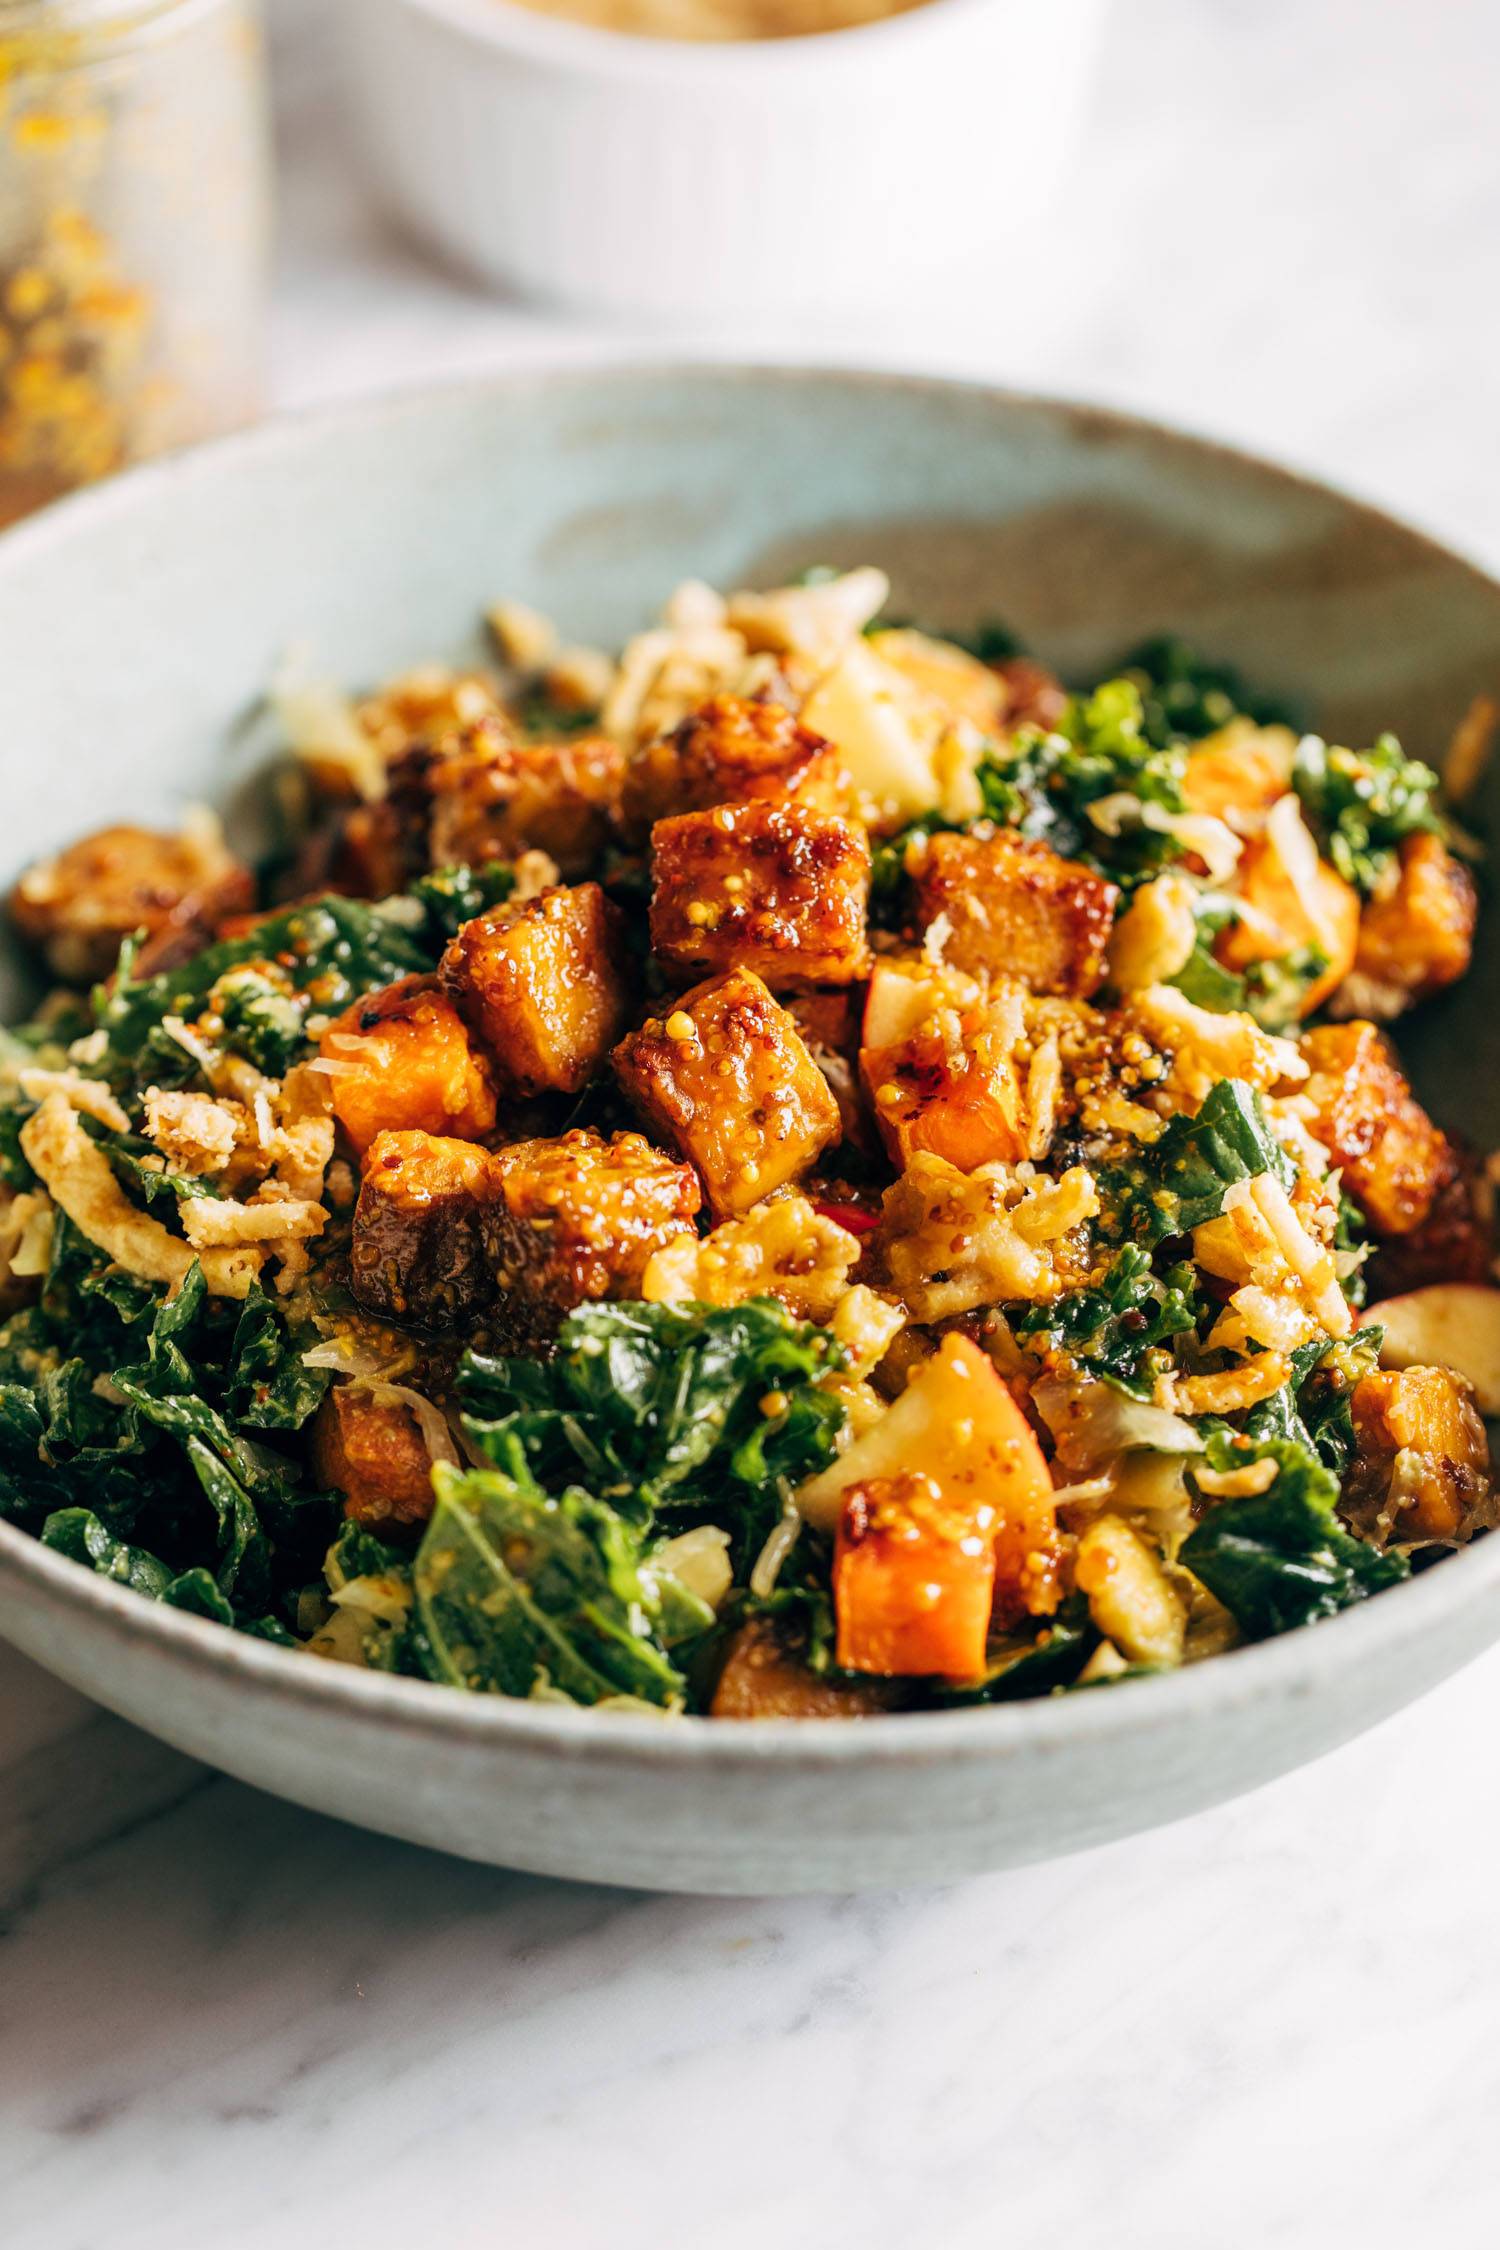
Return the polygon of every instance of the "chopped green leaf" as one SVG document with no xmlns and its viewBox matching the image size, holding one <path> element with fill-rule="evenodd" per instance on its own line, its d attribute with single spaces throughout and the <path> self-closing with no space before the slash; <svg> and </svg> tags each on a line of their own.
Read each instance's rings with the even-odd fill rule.
<svg viewBox="0 0 1500 2250">
<path fill-rule="evenodd" d="M 1237 1182 L 1268 1174 L 1287 1187 L 1294 1177 L 1288 1155 L 1269 1129 L 1258 1093 L 1244 1082 L 1230 1079 L 1217 1083 L 1195 1116 L 1174 1116 L 1156 1141 L 1125 1162 L 1104 1168 L 1099 1175 L 1104 1231 L 1112 1238 L 1133 1240 L 1149 1250 L 1170 1236 L 1184 1234 L 1220 1213 L 1228 1189 Z"/>
<path fill-rule="evenodd" d="M 492 1470 L 461 1472 L 443 1465 L 435 1472 L 436 1508 L 417 1554 L 414 1576 L 417 1602 L 438 1677 L 473 1691 L 525 1696 L 550 1690 L 586 1705 L 622 1695 L 661 1705 L 681 1701 L 685 1682 L 652 1633 L 659 1609 L 651 1579 L 641 1569 L 638 1537 L 613 1509 L 577 1489 L 547 1496 L 529 1479 Z"/>
<path fill-rule="evenodd" d="M 1248 1639 L 1257 1640 L 1332 1615 L 1407 1576 L 1405 1559 L 1375 1550 L 1344 1529 L 1337 1516 L 1338 1484 L 1333 1474 L 1307 1447 L 1280 1439 L 1263 1440 L 1248 1450 L 1228 1433 L 1216 1432 L 1209 1440 L 1207 1461 L 1214 1470 L 1229 1470 L 1266 1458 L 1277 1463 L 1277 1479 L 1265 1493 L 1216 1503 L 1191 1534 L 1181 1549 L 1180 1561 L 1224 1604 Z"/>
<path fill-rule="evenodd" d="M 1436 803 L 1438 777 L 1428 765 L 1406 757 L 1396 736 L 1386 733 L 1364 752 L 1329 746 L 1316 736 L 1305 736 L 1298 746 L 1292 780 L 1320 849 L 1341 876 L 1367 897 L 1377 887 L 1401 840 L 1424 829 L 1442 834 L 1444 825 Z"/>
</svg>

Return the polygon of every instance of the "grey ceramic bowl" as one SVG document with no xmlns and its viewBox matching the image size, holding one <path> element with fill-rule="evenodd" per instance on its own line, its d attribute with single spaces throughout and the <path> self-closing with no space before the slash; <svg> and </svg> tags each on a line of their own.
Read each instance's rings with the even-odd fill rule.
<svg viewBox="0 0 1500 2250">
<path fill-rule="evenodd" d="M 979 389 L 891 378 L 697 368 L 536 375 L 294 419 L 126 478 L 0 539 L 0 736 L 12 781 L 3 855 L 10 864 L 109 818 L 169 816 L 187 796 L 232 796 L 250 758 L 241 725 L 289 641 L 308 640 L 333 674 L 357 682 L 457 646 L 482 603 L 511 592 L 558 614 L 578 636 L 613 641 L 638 625 L 679 577 L 767 582 L 811 561 L 884 563 L 902 611 L 955 627 L 998 613 L 1065 669 L 1101 662 L 1150 630 L 1179 627 L 1355 740 L 1391 724 L 1418 750 L 1438 750 L 1474 691 L 1500 683 L 1500 587 L 1418 535 L 1335 494 L 1242 456 L 1116 416 Z M 316 1663 L 144 1602 L 0 1525 L 0 1632 L 65 1679 L 162 1738 L 257 1785 L 364 1825 L 505 1866 L 689 1891 L 785 1891 L 935 1880 L 1064 1852 L 1194 1811 L 1346 1741 L 1455 1670 L 1500 1632 L 1500 1537 L 1340 1618 L 1180 1674 L 1030 1705 L 849 1723 L 736 1725 L 642 1719 L 477 1698 Z M 1496 1131 L 1500 999 L 1489 945 L 1470 985 L 1428 1014 L 1417 1041 L 1425 1087 L 1444 1118 L 1485 1141 Z"/>
</svg>

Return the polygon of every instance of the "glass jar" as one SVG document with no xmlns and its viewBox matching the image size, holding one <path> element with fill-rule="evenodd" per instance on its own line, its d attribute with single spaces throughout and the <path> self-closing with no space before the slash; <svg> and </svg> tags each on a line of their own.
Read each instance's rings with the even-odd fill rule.
<svg viewBox="0 0 1500 2250">
<path fill-rule="evenodd" d="M 0 523 L 148 455 L 241 424 L 261 405 L 270 165 L 260 28 L 254 0 L 0 0 Z"/>
</svg>

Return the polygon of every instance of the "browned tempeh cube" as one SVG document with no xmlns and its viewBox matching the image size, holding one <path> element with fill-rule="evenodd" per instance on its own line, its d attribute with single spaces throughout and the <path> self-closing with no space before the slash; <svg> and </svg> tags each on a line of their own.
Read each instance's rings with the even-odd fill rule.
<svg viewBox="0 0 1500 2250">
<path fill-rule="evenodd" d="M 1312 1107 L 1311 1130 L 1343 1173 L 1343 1183 L 1377 1235 L 1399 1237 L 1424 1224 L 1440 1189 L 1453 1172 L 1450 1144 L 1416 1100 L 1384 1037 L 1372 1023 L 1353 1022 L 1320 1027 L 1304 1035 L 1300 1047 L 1313 1072 L 1303 1093 Z"/>
<path fill-rule="evenodd" d="M 495 1090 L 485 1057 L 476 1052 L 463 1021 L 435 977 L 412 976 L 364 997 L 328 1026 L 320 1042 L 320 1058 L 331 1066 L 332 1107 L 353 1146 L 362 1154 L 380 1132 L 404 1130 L 474 1139 L 490 1131 L 496 1120 Z"/>
<path fill-rule="evenodd" d="M 312 1472 L 319 1485 L 344 1494 L 346 1515 L 365 1525 L 388 1529 L 425 1522 L 432 1512 L 431 1456 L 415 1416 L 400 1402 L 381 1402 L 358 1382 L 340 1382 L 328 1393 L 311 1425 Z"/>
<path fill-rule="evenodd" d="M 596 883 L 551 889 L 523 903 L 502 906 L 463 925 L 448 947 L 440 967 L 444 981 L 505 1083 L 519 1093 L 578 1092 L 601 1066 L 625 1019 L 627 1007 L 621 917 Z"/>
<path fill-rule="evenodd" d="M 356 1299 L 373 1313 L 426 1326 L 450 1327 L 486 1303 L 494 1291 L 481 1229 L 481 1217 L 498 1192 L 498 1180 L 490 1153 L 470 1142 L 414 1131 L 386 1131 L 374 1140 L 365 1158 L 351 1244 L 351 1286 Z"/>
<path fill-rule="evenodd" d="M 493 1161 L 498 1192 L 483 1221 L 488 1254 L 499 1291 L 497 1318 L 501 1335 L 518 1342 L 544 1341 L 572 1308 L 598 1299 L 638 1297 L 644 1268 L 655 1250 L 691 1229 L 701 1198 L 695 1173 L 631 1131 L 607 1139 L 580 1129 L 557 1138 L 522 1141 L 499 1151 Z"/>
<path fill-rule="evenodd" d="M 871 865 L 868 838 L 862 826 L 799 803 L 757 801 L 696 812 L 658 821 L 652 832 L 653 884 L 650 931 L 655 952 L 673 968 L 688 974 L 739 967 L 753 970 L 774 990 L 849 983 L 867 973 L 866 914 Z"/>
<path fill-rule="evenodd" d="M 721 695 L 684 719 L 670 735 L 642 747 L 631 760 L 625 775 L 621 817 L 630 840 L 643 843 L 655 822 L 672 815 L 758 799 L 794 799 L 825 812 L 840 814 L 854 811 L 854 790 L 832 744 L 802 725 L 783 705 Z"/>
<path fill-rule="evenodd" d="M 1381 1020 L 1390 1020 L 1418 1000 L 1466 975 L 1472 954 L 1477 914 L 1477 894 L 1473 876 L 1435 834 L 1421 833 L 1408 837 L 1401 846 L 1398 875 L 1390 894 L 1371 899 L 1360 919 L 1354 972 L 1349 989 L 1361 1012 L 1378 1013 Z"/>
<path fill-rule="evenodd" d="M 1357 1450 L 1350 1477 L 1349 1496 L 1356 1518 L 1384 1539 L 1447 1541 L 1467 1535 L 1490 1491 L 1489 1452 L 1485 1428 L 1467 1386 L 1446 1367 L 1419 1366 L 1371 1373 L 1355 1384 L 1351 1403 Z"/>
<path fill-rule="evenodd" d="M 255 890 L 249 871 L 231 855 L 213 828 L 170 835 L 124 824 L 87 835 L 56 856 L 30 865 L 20 876 L 8 897 L 12 921 L 25 938 L 42 948 L 53 975 L 74 984 L 109 975 L 124 939 L 140 929 L 147 933 L 151 969 L 178 965 L 211 941 L 222 917 L 250 907 Z"/>
<path fill-rule="evenodd" d="M 615 1049 L 615 1068 L 625 1091 L 650 1124 L 698 1168 L 715 1216 L 734 1216 L 809 1169 L 823 1149 L 839 1141 L 841 1126 L 838 1104 L 793 1023 L 758 976 L 738 968 L 688 991 L 666 1016 L 650 1018 Z"/>
<path fill-rule="evenodd" d="M 527 848 L 547 851 L 565 875 L 583 874 L 597 859 L 609 837 L 623 781 L 625 755 L 614 741 L 594 736 L 548 742 L 517 742 L 497 721 L 485 721 L 449 743 L 426 765 L 423 777 L 430 804 L 429 847 L 433 866 L 515 857 Z"/>
<path fill-rule="evenodd" d="M 946 917 L 942 960 L 967 973 L 1014 978 L 1036 993 L 1073 998 L 1089 997 L 1103 981 L 1108 940 L 1119 895 L 1116 887 L 1079 863 L 1065 859 L 1045 845 L 1000 830 L 987 837 L 942 833 L 929 838 L 917 877 L 918 916 L 924 927 Z"/>
</svg>

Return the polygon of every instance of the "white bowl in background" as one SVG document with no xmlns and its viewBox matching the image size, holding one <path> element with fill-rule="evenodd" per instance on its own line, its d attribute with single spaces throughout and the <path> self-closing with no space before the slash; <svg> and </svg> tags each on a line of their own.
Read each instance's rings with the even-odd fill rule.
<svg viewBox="0 0 1500 2250">
<path fill-rule="evenodd" d="M 368 160 L 381 194 L 423 239 L 490 281 L 540 297 L 659 320 L 863 309 L 896 302 L 937 266 L 971 261 L 991 274 L 1005 243 L 1036 222 L 1069 159 L 1106 0 L 931 0 L 898 17 L 818 36 L 758 42 L 702 43 L 630 37 L 535 13 L 511 0 L 342 0 L 346 71 Z"/>
</svg>

